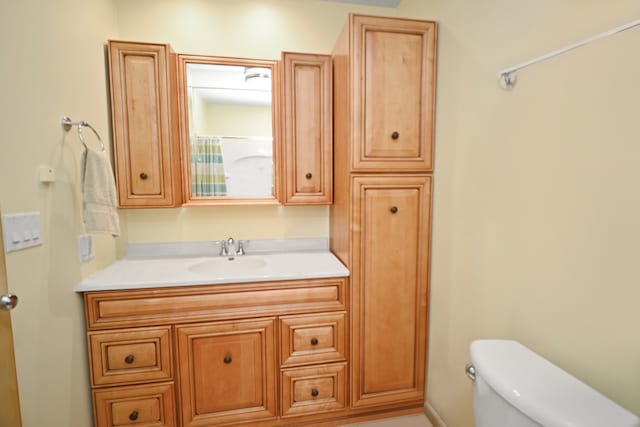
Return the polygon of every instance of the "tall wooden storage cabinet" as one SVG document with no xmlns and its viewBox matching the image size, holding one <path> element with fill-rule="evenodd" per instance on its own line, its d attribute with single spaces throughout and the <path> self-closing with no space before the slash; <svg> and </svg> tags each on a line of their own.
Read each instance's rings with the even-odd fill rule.
<svg viewBox="0 0 640 427">
<path fill-rule="evenodd" d="M 116 41 L 111 40 L 108 44 L 109 67 L 115 163 L 120 208 L 172 207 L 182 204 L 180 162 L 178 138 L 177 103 L 172 98 L 176 92 L 176 57 L 170 46 L 162 44 Z"/>
<path fill-rule="evenodd" d="M 427 353 L 427 334 L 431 191 L 432 185 L 436 28 L 436 22 L 357 15 L 351 15 L 334 49 L 334 204 L 331 208 L 331 249 L 351 270 L 351 408 L 364 410 L 422 406 L 425 398 L 425 376 Z"/>
</svg>

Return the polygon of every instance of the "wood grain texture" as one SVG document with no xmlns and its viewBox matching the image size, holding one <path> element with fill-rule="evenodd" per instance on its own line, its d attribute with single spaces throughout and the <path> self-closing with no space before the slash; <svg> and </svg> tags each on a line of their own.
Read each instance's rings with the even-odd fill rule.
<svg viewBox="0 0 640 427">
<path fill-rule="evenodd" d="M 188 322 L 242 318 L 274 315 L 299 314 L 324 311 L 342 310 L 346 308 L 346 278 L 329 279 L 295 280 L 225 285 L 197 286 L 133 290 L 88 292 L 84 294 L 88 330 L 99 329 L 155 325 L 179 322 Z"/>
<path fill-rule="evenodd" d="M 275 319 L 269 318 L 246 321 L 222 322 L 176 326 L 177 359 L 180 378 L 180 388 L 182 423 L 183 427 L 202 426 L 234 422 L 276 418 L 276 382 Z"/>
<path fill-rule="evenodd" d="M 153 385 L 118 387 L 99 389 L 93 392 L 94 410 L 94 419 L 96 427 L 108 427 L 141 425 L 159 427 L 172 427 L 177 426 L 175 414 L 175 396 L 173 383 L 163 383 Z"/>
<path fill-rule="evenodd" d="M 20 427 L 22 424 L 21 419 L 20 404 L 16 371 L 13 337 L 11 319 L 11 313 L 8 311 L 0 310 L 0 362 L 0 402 L 0 413 L 2 422 L 9 426 Z M 0 295 L 4 295 L 8 293 L 7 273 L 5 256 L 3 232 L 0 225 Z M 0 211 L 0 219 L 2 214 Z"/>
<path fill-rule="evenodd" d="M 164 327 L 118 330 L 103 332 L 92 332 L 88 334 L 88 340 L 92 385 L 97 386 L 147 382 L 171 379 L 173 362 L 171 347 L 171 329 L 168 325 Z"/>
<path fill-rule="evenodd" d="M 427 332 L 428 280 L 431 192 L 431 178 L 427 176 L 395 175 L 359 176 L 354 179 L 353 201 L 356 224 L 353 236 L 352 295 L 353 320 L 352 327 L 353 406 L 376 405 L 397 401 L 422 400 L 424 395 Z"/>
<path fill-rule="evenodd" d="M 332 122 L 332 88 L 331 57 L 327 55 L 320 55 L 286 52 L 282 53 L 283 84 L 283 165 L 284 205 L 307 205 L 330 204 L 332 200 L 333 185 Z"/>
<path fill-rule="evenodd" d="M 427 356 L 427 326 L 431 192 L 431 179 L 429 175 L 433 169 L 433 120 L 434 112 L 436 22 L 351 14 L 333 50 L 334 90 L 334 203 L 330 210 L 330 248 L 351 271 L 350 288 L 350 328 L 351 410 L 355 413 L 421 405 L 424 401 L 425 368 Z"/>
<path fill-rule="evenodd" d="M 328 414 L 333 411 L 346 410 L 346 363 L 340 363 L 282 370 L 281 381 L 282 418 L 318 413 Z"/>
<path fill-rule="evenodd" d="M 432 171 L 435 74 L 435 22 L 352 15 L 352 50 L 351 63 L 353 75 L 360 77 L 353 87 L 352 167 L 354 171 L 391 172 L 395 171 L 410 172 L 428 172 Z"/>
<path fill-rule="evenodd" d="M 180 181 L 181 177 L 178 152 L 176 148 L 178 141 L 175 101 L 175 64 L 172 49 L 168 44 L 139 43 L 109 40 L 108 44 L 109 70 L 116 179 L 120 208 L 176 207 L 182 202 Z"/>
<path fill-rule="evenodd" d="M 347 355 L 346 312 L 333 312 L 316 314 L 280 317 L 280 335 L 281 365 L 285 366 L 342 361 L 346 360 Z"/>
</svg>

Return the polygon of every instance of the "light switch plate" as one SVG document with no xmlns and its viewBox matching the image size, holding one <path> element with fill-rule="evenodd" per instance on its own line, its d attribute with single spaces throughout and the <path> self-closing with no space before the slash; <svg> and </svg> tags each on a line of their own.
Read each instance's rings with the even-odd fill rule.
<svg viewBox="0 0 640 427">
<path fill-rule="evenodd" d="M 12 252 L 31 247 L 42 245 L 42 237 L 40 212 L 29 212 L 31 213 L 11 214 L 6 214 L 2 215 L 2 224 L 5 248 L 5 252 Z"/>
<path fill-rule="evenodd" d="M 86 234 L 78 236 L 78 252 L 81 262 L 84 263 L 89 261 L 96 257 L 93 252 L 92 242 L 92 238 L 90 234 Z"/>
</svg>

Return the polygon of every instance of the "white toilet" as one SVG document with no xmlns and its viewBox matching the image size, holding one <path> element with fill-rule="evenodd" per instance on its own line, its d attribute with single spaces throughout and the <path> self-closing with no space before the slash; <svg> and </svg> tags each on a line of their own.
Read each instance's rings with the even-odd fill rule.
<svg viewBox="0 0 640 427">
<path fill-rule="evenodd" d="M 467 375 L 474 379 L 473 392 L 476 427 L 640 427 L 640 418 L 615 403 L 542 357 L 515 341 L 507 340 L 476 340 L 470 346 L 471 364 L 467 366 Z"/>
</svg>

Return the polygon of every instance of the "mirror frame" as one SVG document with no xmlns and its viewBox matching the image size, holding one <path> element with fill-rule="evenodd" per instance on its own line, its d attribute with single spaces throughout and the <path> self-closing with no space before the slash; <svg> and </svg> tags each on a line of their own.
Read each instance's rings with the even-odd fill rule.
<svg viewBox="0 0 640 427">
<path fill-rule="evenodd" d="M 183 206 L 239 205 L 281 205 L 281 174 L 282 168 L 281 143 L 281 82 L 280 63 L 276 60 L 268 60 L 241 58 L 183 54 L 177 54 L 178 103 L 179 125 L 182 161 L 182 179 L 184 200 Z M 190 146 L 188 97 L 187 92 L 187 64 L 204 64 L 270 68 L 272 77 L 272 102 L 271 106 L 272 114 L 273 168 L 273 197 L 235 197 L 225 196 L 195 197 L 192 193 L 191 153 Z"/>
</svg>

